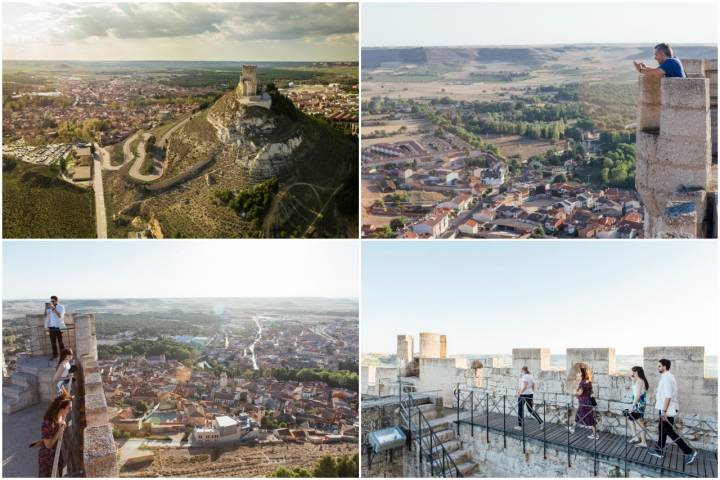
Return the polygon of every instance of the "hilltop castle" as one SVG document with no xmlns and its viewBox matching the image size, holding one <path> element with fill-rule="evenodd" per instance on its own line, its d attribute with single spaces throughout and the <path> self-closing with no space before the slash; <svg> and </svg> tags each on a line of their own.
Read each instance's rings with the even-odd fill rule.
<svg viewBox="0 0 720 480">
<path fill-rule="evenodd" d="M 687 59 L 682 61 L 688 78 L 665 78 L 640 75 L 636 148 L 636 186 L 645 207 L 644 238 L 717 238 L 717 60 L 697 60 Z"/>
<path fill-rule="evenodd" d="M 271 100 L 268 94 L 262 91 L 262 86 L 257 79 L 257 65 L 243 65 L 241 70 L 240 79 L 236 88 L 236 97 L 239 102 L 246 105 L 263 107 L 269 109 L 271 104 Z"/>
</svg>

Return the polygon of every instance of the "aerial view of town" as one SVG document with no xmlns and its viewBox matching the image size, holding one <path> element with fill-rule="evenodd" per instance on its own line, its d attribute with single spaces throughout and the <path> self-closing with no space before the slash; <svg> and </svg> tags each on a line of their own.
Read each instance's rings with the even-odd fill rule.
<svg viewBox="0 0 720 480">
<path fill-rule="evenodd" d="M 362 63 L 362 147 L 361 152 L 362 238 L 644 238 L 645 234 L 646 206 L 636 186 L 636 137 L 639 96 L 638 75 L 631 59 L 653 64 L 653 45 L 623 44 L 503 45 L 441 46 L 431 32 L 424 33 L 428 46 L 384 47 L 381 43 L 385 31 L 369 22 L 368 33 L 363 32 Z M 716 46 L 681 44 L 674 49 L 680 59 L 707 59 L 717 62 Z M 712 125 L 716 125 L 717 106 L 712 77 L 717 72 L 715 62 L 698 75 L 710 74 Z M 713 133 L 712 174 L 704 189 L 717 192 L 717 140 Z M 384 5 L 363 6 L 374 20 L 393 16 Z M 404 21 L 410 23 L 423 15 L 407 12 Z"/>
<path fill-rule="evenodd" d="M 38 451 L 26 447 L 39 436 L 43 412 L 66 392 L 75 398 L 62 439 L 59 476 L 184 477 L 257 477 L 279 476 L 358 477 L 359 400 L 358 361 L 358 305 L 356 297 L 319 296 L 321 281 L 310 273 L 284 271 L 287 280 L 273 280 L 273 291 L 281 295 L 297 291 L 298 275 L 314 279 L 310 296 L 253 296 L 261 292 L 239 280 L 237 290 L 248 292 L 247 297 L 127 298 L 70 298 L 74 292 L 55 300 L 64 310 L 60 352 L 43 324 L 43 298 L 14 300 L 15 294 L 5 289 L 3 308 L 3 476 L 35 477 Z M 285 247 L 321 265 L 320 253 L 335 263 L 342 257 L 356 264 L 355 245 L 337 247 Z M 161 246 L 148 252 L 165 263 L 176 254 L 204 255 L 199 243 L 175 242 L 175 246 Z M 269 286 L 268 278 L 252 267 L 250 257 L 259 257 L 274 249 L 254 241 L 255 249 L 242 260 L 255 284 Z M 69 242 L 62 253 L 70 255 L 90 249 L 89 256 L 109 254 L 118 242 L 102 242 L 103 247 L 84 247 L 81 242 Z M 58 354 L 72 365 L 65 387 L 54 384 Z M 232 245 L 213 247 L 212 257 L 237 265 Z M 35 247 L 18 244 L 6 248 L 5 257 L 22 258 L 21 250 Z M 220 271 L 209 281 L 215 291 L 225 279 Z M 121 272 L 117 289 L 131 294 L 130 287 Z M 18 279 L 12 264 L 3 271 L 5 280 Z M 346 264 L 349 279 L 356 275 L 353 263 Z M 335 277 L 331 281 L 344 286 L 347 280 Z M 95 291 L 86 282 L 82 288 L 92 295 Z M 143 290 L 157 288 L 145 282 Z M 138 247 L 148 242 L 131 242 Z M 199 278 L 206 272 L 194 271 Z M 114 271 L 124 269 L 115 263 Z M 317 270 L 328 272 L 323 264 Z M 131 262 L 136 269 L 139 259 Z"/>
<path fill-rule="evenodd" d="M 357 4 L 291 6 L 286 4 L 166 5 L 142 4 L 77 5 L 66 11 L 53 4 L 4 5 L 3 62 L 3 229 L 8 238 L 138 238 L 357 237 L 358 119 Z M 276 19 L 272 27 L 240 32 L 240 26 L 266 15 Z M 103 17 L 103 31 L 86 30 L 82 20 Z M 283 20 L 291 8 L 295 19 L 307 19 L 300 28 Z M 189 47 L 200 41 L 210 46 L 202 52 Z M 193 34 L 172 19 L 193 23 Z M 162 38 L 174 38 L 176 48 L 166 48 Z M 157 22 L 167 22 L 162 32 L 155 32 Z M 47 15 L 49 24 L 32 20 Z"/>
</svg>

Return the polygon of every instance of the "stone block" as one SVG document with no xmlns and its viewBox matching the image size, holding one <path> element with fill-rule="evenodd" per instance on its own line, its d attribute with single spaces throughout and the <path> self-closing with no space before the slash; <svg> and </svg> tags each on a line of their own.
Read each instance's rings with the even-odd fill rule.
<svg viewBox="0 0 720 480">
<path fill-rule="evenodd" d="M 662 109 L 660 116 L 660 129 L 661 135 L 667 134 L 692 138 L 699 142 L 708 142 L 710 137 L 711 120 L 710 119 L 709 110 L 683 109 L 667 107 Z"/>
<path fill-rule="evenodd" d="M 654 238 L 697 238 L 699 229 L 698 214 L 694 204 L 690 202 L 683 202 L 669 201 L 664 213 L 658 220 L 654 228 L 653 235 Z"/>
<path fill-rule="evenodd" d="M 99 373 L 93 373 L 85 375 L 85 391 L 86 395 L 89 394 L 101 393 L 104 392 L 103 387 L 102 381 L 101 377 Z"/>
<path fill-rule="evenodd" d="M 117 451 L 114 439 L 113 440 L 111 425 L 107 424 L 95 426 L 88 426 L 84 431 L 83 459 L 85 476 L 90 477 L 118 477 L 119 473 L 117 459 Z"/>
<path fill-rule="evenodd" d="M 512 367 L 514 373 L 518 374 L 523 366 L 527 366 L 531 373 L 538 374 L 543 370 L 548 370 L 550 365 L 550 348 L 514 348 L 512 351 L 513 362 Z"/>
<path fill-rule="evenodd" d="M 682 59 L 683 68 L 685 72 L 688 77 L 696 75 L 704 76 L 705 68 L 705 63 L 703 59 Z"/>
<path fill-rule="evenodd" d="M 615 372 L 616 368 L 616 354 L 614 348 L 568 348 L 566 351 L 566 371 L 574 375 L 579 364 L 586 364 L 590 369 L 593 375 L 602 374 L 611 374 Z"/>
<path fill-rule="evenodd" d="M 646 131 L 658 130 L 660 127 L 660 115 L 661 95 L 660 78 L 651 76 L 639 75 L 638 124 L 639 130 Z"/>
<path fill-rule="evenodd" d="M 671 164 L 678 166 L 689 166 L 697 168 L 703 168 L 711 162 L 711 144 L 704 139 L 673 135 L 669 132 L 664 132 L 658 139 L 657 143 L 656 158 L 658 162 Z"/>
<path fill-rule="evenodd" d="M 668 164 L 664 164 L 656 162 L 649 165 L 648 177 L 648 182 L 656 193 L 668 195 L 664 201 L 670 200 L 670 196 L 682 189 L 705 189 L 710 179 L 710 165 L 707 164 L 703 167 L 693 168 L 688 166 L 684 167 Z M 666 204 L 658 205 L 662 208 L 666 207 Z"/>
<path fill-rule="evenodd" d="M 664 111 L 668 108 L 696 109 L 707 110 L 709 103 L 709 83 L 707 79 L 703 78 L 662 78 L 661 83 L 661 104 Z"/>
<path fill-rule="evenodd" d="M 638 131 L 636 139 L 636 185 L 643 187 L 648 185 L 648 177 L 649 165 L 654 162 L 657 156 L 658 135 L 653 133 L 649 133 Z"/>
<path fill-rule="evenodd" d="M 86 425 L 91 426 L 100 425 L 108 423 L 107 406 L 104 393 L 94 393 L 85 395 L 85 407 Z"/>
</svg>

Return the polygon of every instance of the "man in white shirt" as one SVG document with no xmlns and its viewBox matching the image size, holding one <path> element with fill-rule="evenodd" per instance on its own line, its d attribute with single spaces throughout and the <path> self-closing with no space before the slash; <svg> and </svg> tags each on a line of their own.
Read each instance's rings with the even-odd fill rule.
<svg viewBox="0 0 720 480">
<path fill-rule="evenodd" d="M 533 397 L 535 389 L 535 384 L 533 376 L 531 375 L 527 366 L 521 368 L 521 375 L 519 380 L 518 397 L 518 424 L 515 428 L 515 430 L 522 430 L 524 411 L 524 407 L 527 407 L 528 412 L 539 422 L 541 430 L 543 427 L 543 421 L 533 407 Z"/>
<path fill-rule="evenodd" d="M 685 455 L 685 464 L 688 465 L 694 462 L 698 452 L 694 450 L 674 431 L 674 418 L 677 414 L 679 407 L 677 399 L 678 393 L 677 383 L 673 374 L 670 372 L 671 364 L 670 360 L 664 359 L 659 359 L 657 368 L 660 378 L 656 391 L 656 396 L 655 407 L 658 411 L 660 416 L 659 437 L 657 447 L 650 449 L 649 453 L 662 459 L 667 437 L 668 435 L 682 451 Z"/>
<path fill-rule="evenodd" d="M 52 296 L 50 303 L 46 304 L 45 311 L 45 327 L 49 334 L 53 354 L 51 360 L 55 359 L 64 348 L 62 334 L 62 330 L 66 328 L 64 320 L 65 307 L 59 303 L 57 296 Z"/>
</svg>

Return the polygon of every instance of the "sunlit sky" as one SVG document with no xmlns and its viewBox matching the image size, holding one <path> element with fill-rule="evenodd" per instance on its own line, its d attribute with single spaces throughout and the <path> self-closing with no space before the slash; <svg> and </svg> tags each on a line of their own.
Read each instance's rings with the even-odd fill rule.
<svg viewBox="0 0 720 480">
<path fill-rule="evenodd" d="M 718 253 L 716 241 L 606 241 L 456 242 L 364 242 L 362 254 L 361 349 L 367 353 L 396 353 L 396 334 L 413 334 L 418 349 L 418 334 L 423 331 L 447 334 L 448 354 L 510 354 L 513 348 L 548 347 L 553 354 L 564 354 L 567 347 L 615 347 L 618 354 L 641 354 L 643 346 L 704 346 L 709 356 L 718 353 Z"/>
<path fill-rule="evenodd" d="M 52 293 L 67 299 L 126 298 L 239 297 L 298 297 L 302 296 L 358 298 L 359 245 L 352 241 L 271 240 L 156 241 L 7 241 L 3 242 L 3 296 L 5 300 L 45 298 Z"/>
<path fill-rule="evenodd" d="M 353 61 L 358 59 L 358 5 L 350 3 L 115 3 L 2 3 L 3 59 L 66 60 L 166 60 L 241 61 Z"/>
<path fill-rule="evenodd" d="M 384 3 L 362 2 L 362 46 L 449 46 L 472 45 L 534 45 L 588 43 L 657 43 L 664 41 L 672 44 L 689 43 L 717 43 L 717 2 L 693 3 L 688 2 L 676 3 L 574 2 L 570 3 L 522 2 L 482 3 Z"/>
</svg>

